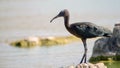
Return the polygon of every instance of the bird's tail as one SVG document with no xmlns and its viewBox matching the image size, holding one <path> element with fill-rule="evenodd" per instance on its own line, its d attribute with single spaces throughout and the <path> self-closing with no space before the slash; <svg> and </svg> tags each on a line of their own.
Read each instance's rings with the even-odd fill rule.
<svg viewBox="0 0 120 68">
<path fill-rule="evenodd" d="M 102 36 L 108 37 L 112 37 L 112 33 L 104 33 L 104 35 Z"/>
<path fill-rule="evenodd" d="M 103 28 L 103 36 L 106 37 L 112 37 L 113 34 L 112 31 L 104 27 Z"/>
</svg>

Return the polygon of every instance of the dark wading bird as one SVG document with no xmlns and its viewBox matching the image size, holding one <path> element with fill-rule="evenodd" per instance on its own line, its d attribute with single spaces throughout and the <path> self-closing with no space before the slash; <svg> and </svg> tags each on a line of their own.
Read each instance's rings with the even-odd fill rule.
<svg viewBox="0 0 120 68">
<path fill-rule="evenodd" d="M 89 38 L 101 37 L 105 36 L 106 37 L 110 37 L 112 35 L 111 31 L 107 29 L 100 26 L 98 26 L 92 23 L 88 22 L 80 22 L 74 23 L 70 25 L 69 24 L 69 13 L 67 9 L 66 9 L 62 11 L 49 22 L 51 22 L 55 19 L 59 17 L 63 17 L 64 19 L 64 24 L 67 30 L 72 34 L 79 38 L 81 38 L 82 42 L 83 42 L 84 48 L 85 51 L 83 56 L 80 62 L 81 63 L 82 63 L 84 59 L 84 63 L 86 63 L 87 55 L 87 47 L 86 40 Z"/>
</svg>

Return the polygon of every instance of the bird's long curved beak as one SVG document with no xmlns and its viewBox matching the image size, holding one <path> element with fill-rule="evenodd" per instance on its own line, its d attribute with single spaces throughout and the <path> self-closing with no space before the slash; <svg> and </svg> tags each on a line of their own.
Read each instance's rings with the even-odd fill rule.
<svg viewBox="0 0 120 68">
<path fill-rule="evenodd" d="M 58 15 L 56 16 L 52 19 L 51 18 L 50 23 L 55 19 L 59 16 Z"/>
</svg>

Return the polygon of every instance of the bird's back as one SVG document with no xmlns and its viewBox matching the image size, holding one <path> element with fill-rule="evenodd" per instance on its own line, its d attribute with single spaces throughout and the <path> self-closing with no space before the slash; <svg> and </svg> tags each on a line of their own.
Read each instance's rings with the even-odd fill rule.
<svg viewBox="0 0 120 68">
<path fill-rule="evenodd" d="M 96 25 L 92 23 L 88 22 L 78 22 L 70 25 L 70 30 L 71 28 L 70 32 L 78 37 L 85 38 L 92 38 L 102 36 L 108 36 L 112 34 L 110 30 L 106 28 L 99 26 Z"/>
</svg>

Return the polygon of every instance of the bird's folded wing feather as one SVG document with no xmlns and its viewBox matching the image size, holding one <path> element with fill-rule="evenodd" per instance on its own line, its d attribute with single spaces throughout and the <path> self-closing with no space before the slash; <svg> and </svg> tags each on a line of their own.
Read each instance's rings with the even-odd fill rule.
<svg viewBox="0 0 120 68">
<path fill-rule="evenodd" d="M 74 25 L 74 28 L 77 33 L 81 34 L 82 33 L 87 35 L 88 34 L 94 36 L 103 36 L 105 32 L 104 28 L 96 25 L 94 24 L 89 23 L 91 24 L 86 23 L 88 24 L 84 23 L 84 24 L 80 24 Z"/>
</svg>

